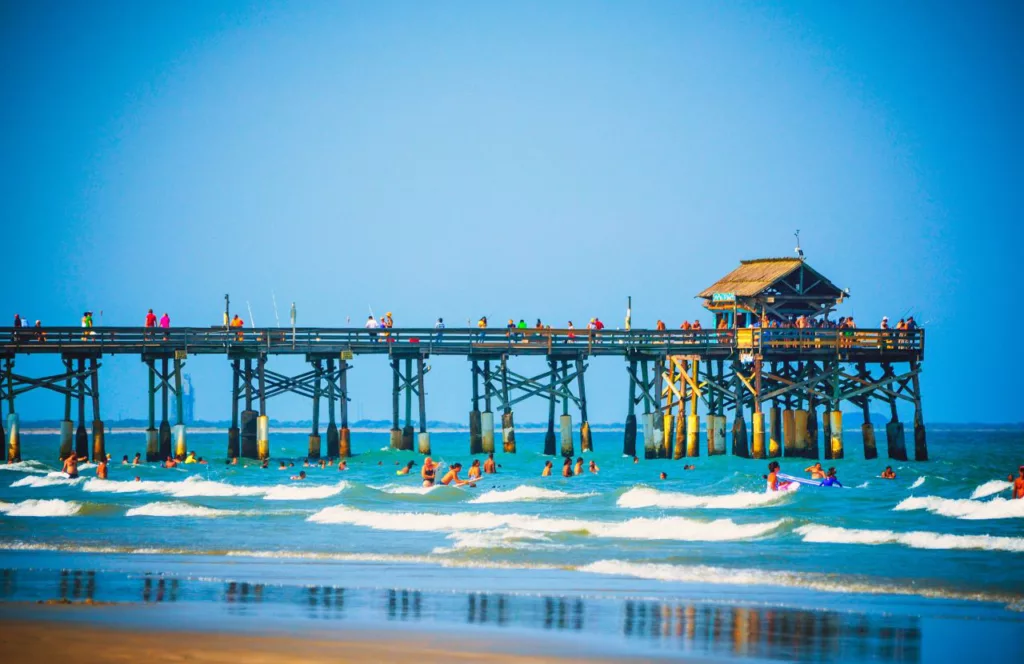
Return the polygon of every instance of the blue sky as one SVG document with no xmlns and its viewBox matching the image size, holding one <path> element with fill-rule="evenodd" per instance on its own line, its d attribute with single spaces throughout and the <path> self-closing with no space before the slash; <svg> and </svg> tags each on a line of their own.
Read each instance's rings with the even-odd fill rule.
<svg viewBox="0 0 1024 664">
<path fill-rule="evenodd" d="M 103 310 L 103 324 L 140 324 L 147 308 L 169 312 L 175 325 L 217 324 L 226 291 L 262 325 L 274 325 L 273 293 L 285 320 L 288 303 L 297 302 L 300 325 L 341 325 L 364 320 L 368 308 L 394 311 L 397 325 L 428 325 L 439 315 L 452 324 L 481 316 L 582 324 L 594 314 L 618 325 L 627 295 L 634 296 L 634 326 L 698 317 L 697 293 L 744 258 L 791 254 L 798 227 L 811 265 L 853 292 L 846 309 L 863 326 L 912 310 L 928 327 L 925 416 L 932 421 L 1021 421 L 1012 375 L 1000 372 L 1003 332 L 980 331 L 985 324 L 1015 320 L 1013 267 L 1020 245 L 1022 18 L 1015 3 L 637 2 L 471 3 L 0 2 L 0 217 L 4 230 L 5 288 L 0 289 L 0 315 L 76 325 L 83 309 Z M 438 359 L 428 380 L 430 417 L 463 421 L 469 406 L 469 372 L 465 361 Z M 103 374 L 106 417 L 144 415 L 145 375 L 138 360 L 107 359 Z M 628 384 L 618 361 L 593 361 L 588 388 L 592 421 L 620 421 Z M 363 358 L 352 373 L 353 413 L 387 417 L 390 380 L 383 360 Z M 228 416 L 229 375 L 222 360 L 190 359 L 202 419 Z M 25 417 L 59 417 L 57 395 L 32 395 L 19 402 Z M 283 397 L 269 411 L 281 419 L 308 417 L 308 403 Z M 19 369 L 46 374 L 56 360 L 19 360 Z M 543 419 L 539 402 L 520 408 L 520 419 Z M 299 371 L 298 363 L 275 360 L 275 369 Z"/>
</svg>

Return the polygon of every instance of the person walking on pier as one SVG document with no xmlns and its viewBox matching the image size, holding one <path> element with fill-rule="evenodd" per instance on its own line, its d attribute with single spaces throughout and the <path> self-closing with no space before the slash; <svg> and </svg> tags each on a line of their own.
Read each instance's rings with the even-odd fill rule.
<svg viewBox="0 0 1024 664">
<path fill-rule="evenodd" d="M 369 334 L 371 341 L 376 341 L 377 335 L 376 330 L 380 328 L 379 324 L 371 313 L 363 327 L 371 332 Z"/>
<path fill-rule="evenodd" d="M 486 316 L 482 316 L 477 322 L 477 326 L 480 331 L 478 336 L 481 341 L 483 341 L 485 337 L 485 334 L 484 330 L 486 330 L 488 322 Z"/>
<path fill-rule="evenodd" d="M 444 321 L 443 323 L 443 318 L 439 317 L 436 322 L 434 327 L 435 331 L 434 341 L 440 343 L 443 337 L 443 332 L 446 327 Z"/>
<path fill-rule="evenodd" d="M 236 313 L 230 323 L 230 327 L 238 330 L 236 337 L 238 341 L 242 341 L 245 338 L 241 330 L 244 326 L 244 322 Z"/>
<path fill-rule="evenodd" d="M 169 337 L 167 331 L 170 326 L 170 319 L 168 313 L 164 312 L 159 321 L 159 327 L 164 330 L 165 330 L 163 338 L 164 341 L 167 341 Z"/>
<path fill-rule="evenodd" d="M 145 317 L 145 328 L 152 328 L 156 327 L 157 318 L 152 308 L 150 308 L 147 313 Z"/>
<path fill-rule="evenodd" d="M 380 327 L 388 331 L 384 332 L 383 335 L 386 341 L 391 341 L 391 335 L 390 330 L 393 326 L 393 321 L 392 314 L 389 310 L 385 315 L 380 322 Z"/>
</svg>

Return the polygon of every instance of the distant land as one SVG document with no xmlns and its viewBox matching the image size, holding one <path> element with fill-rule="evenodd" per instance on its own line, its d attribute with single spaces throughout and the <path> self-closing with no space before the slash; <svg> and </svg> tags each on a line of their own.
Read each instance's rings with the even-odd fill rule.
<svg viewBox="0 0 1024 664">
<path fill-rule="evenodd" d="M 1024 430 L 1024 422 L 1008 423 L 986 423 L 982 422 L 960 423 L 926 422 L 928 429 L 963 430 Z M 354 430 L 388 431 L 392 422 L 388 419 L 363 419 L 350 422 L 349 427 Z M 107 430 L 120 429 L 145 429 L 148 425 L 148 420 L 139 418 L 128 418 L 119 420 L 104 420 Z M 312 425 L 311 420 L 284 420 L 270 419 L 270 427 L 282 430 L 297 430 L 308 431 Z M 427 430 L 434 431 L 468 432 L 468 423 L 427 420 Z M 60 420 L 22 420 L 21 427 L 22 431 L 59 429 Z M 215 429 L 226 430 L 230 425 L 230 420 L 195 420 L 186 425 L 191 429 Z M 863 423 L 863 415 L 858 412 L 844 413 L 843 426 L 846 431 L 857 431 Z M 515 422 L 516 431 L 547 430 L 547 421 L 537 422 Z M 623 431 L 624 423 L 600 423 L 590 422 L 591 431 Z M 878 413 L 871 413 L 871 421 L 878 428 L 883 427 L 889 421 L 889 417 Z M 705 421 L 702 415 L 700 428 L 705 429 Z M 327 423 L 321 423 L 321 431 L 326 429 Z M 418 422 L 413 421 L 414 428 L 418 428 Z M 580 423 L 574 419 L 574 427 Z"/>
</svg>

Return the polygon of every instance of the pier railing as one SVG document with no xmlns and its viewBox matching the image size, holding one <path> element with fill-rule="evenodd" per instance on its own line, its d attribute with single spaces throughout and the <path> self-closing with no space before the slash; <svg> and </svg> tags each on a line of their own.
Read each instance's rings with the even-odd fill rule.
<svg viewBox="0 0 1024 664">
<path fill-rule="evenodd" d="M 719 330 L 603 330 L 471 328 L 402 328 L 382 329 L 348 328 L 153 328 L 97 327 L 0 328 L 0 353 L 7 355 L 45 353 L 76 354 L 227 354 L 248 352 L 286 355 L 350 353 L 355 354 L 516 355 L 551 355 L 584 353 L 588 355 L 689 354 L 718 358 L 749 354 L 765 357 L 817 356 L 870 361 L 924 359 L 924 330 L 754 328 Z"/>
</svg>

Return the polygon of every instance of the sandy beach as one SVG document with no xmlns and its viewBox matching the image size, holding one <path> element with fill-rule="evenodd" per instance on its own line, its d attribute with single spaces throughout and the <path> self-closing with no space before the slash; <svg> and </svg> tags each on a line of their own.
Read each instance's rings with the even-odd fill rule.
<svg viewBox="0 0 1024 664">
<path fill-rule="evenodd" d="M 382 631 L 375 633 L 345 631 L 305 633 L 300 637 L 281 635 L 265 636 L 166 631 L 141 631 L 69 622 L 29 621 L 4 621 L 0 636 L 0 659 L 6 662 L 79 662 L 93 664 L 117 664 L 141 662 L 152 664 L 191 662 L 198 664 L 233 664 L 237 662 L 252 664 L 336 664 L 352 662 L 415 662 L 422 664 L 469 662 L 496 664 L 570 664 L 586 662 L 639 662 L 644 660 L 627 658 L 570 658 L 539 655 L 513 654 L 507 651 L 518 646 L 509 640 L 489 641 L 464 638 L 454 634 L 401 633 L 401 640 L 396 640 L 396 634 Z M 68 612 L 98 610 L 103 607 L 46 607 L 45 611 Z M 50 613 L 50 619 L 59 617 Z"/>
</svg>

